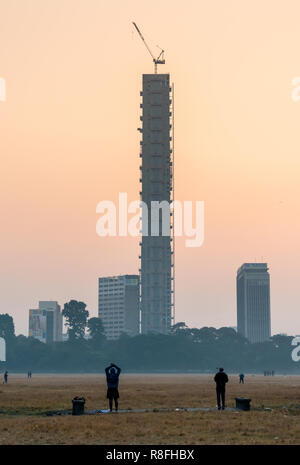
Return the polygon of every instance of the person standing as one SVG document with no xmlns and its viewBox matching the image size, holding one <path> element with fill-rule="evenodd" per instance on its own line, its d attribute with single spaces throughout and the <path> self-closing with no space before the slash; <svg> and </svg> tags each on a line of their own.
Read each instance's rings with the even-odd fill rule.
<svg viewBox="0 0 300 465">
<path fill-rule="evenodd" d="M 109 407 L 111 413 L 112 411 L 113 405 L 113 401 L 114 399 L 115 407 L 115 411 L 118 411 L 118 407 L 119 391 L 118 392 L 119 376 L 122 370 L 118 366 L 111 362 L 110 366 L 105 369 L 107 384 L 107 397 L 109 400 Z"/>
<path fill-rule="evenodd" d="M 245 384 L 244 383 L 244 374 L 240 374 L 239 377 L 239 383 Z"/>
<path fill-rule="evenodd" d="M 221 410 L 221 400 L 222 402 L 222 410 L 226 409 L 225 408 L 225 388 L 226 384 L 228 381 L 228 377 L 223 368 L 219 368 L 219 372 L 215 375 L 214 380 L 216 382 L 216 386 L 217 400 L 218 410 Z"/>
<path fill-rule="evenodd" d="M 4 374 L 4 384 L 7 384 L 8 378 L 8 371 L 6 370 Z"/>
</svg>

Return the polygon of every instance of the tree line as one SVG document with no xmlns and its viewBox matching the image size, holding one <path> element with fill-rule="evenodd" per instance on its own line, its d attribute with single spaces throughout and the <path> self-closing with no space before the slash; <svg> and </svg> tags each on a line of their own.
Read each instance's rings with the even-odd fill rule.
<svg viewBox="0 0 300 465">
<path fill-rule="evenodd" d="M 229 327 L 216 328 L 212 327 L 190 328 L 182 321 L 173 326 L 169 335 L 157 334 L 138 335 L 131 337 L 123 333 L 118 340 L 111 341 L 106 339 L 101 318 L 90 318 L 85 303 L 72 300 L 65 304 L 62 313 L 65 319 L 69 337 L 68 341 L 45 344 L 34 338 L 15 334 L 13 318 L 7 314 L 0 314 L 0 336 L 6 340 L 6 362 L 0 362 L 0 369 L 19 372 L 26 372 L 30 370 L 34 372 L 100 372 L 111 362 L 115 362 L 127 372 L 193 372 L 212 373 L 222 365 L 229 373 L 245 372 L 262 373 L 267 370 L 273 370 L 277 373 L 286 374 L 294 373 L 300 374 L 300 364 L 293 361 L 291 357 L 293 336 L 277 335 L 262 343 L 251 344 L 248 340 Z M 89 339 L 84 337 L 87 332 Z"/>
</svg>

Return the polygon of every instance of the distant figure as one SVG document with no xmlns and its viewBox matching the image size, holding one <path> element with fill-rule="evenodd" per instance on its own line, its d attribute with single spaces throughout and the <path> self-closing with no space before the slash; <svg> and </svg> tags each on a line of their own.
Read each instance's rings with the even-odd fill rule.
<svg viewBox="0 0 300 465">
<path fill-rule="evenodd" d="M 244 374 L 240 374 L 239 377 L 239 383 L 245 384 L 244 383 Z"/>
<path fill-rule="evenodd" d="M 4 384 L 7 384 L 8 376 L 8 371 L 6 370 L 4 374 Z"/>
<path fill-rule="evenodd" d="M 118 411 L 118 402 L 119 394 L 118 389 L 119 377 L 121 370 L 120 368 L 115 365 L 116 364 L 111 363 L 110 366 L 105 369 L 107 382 L 107 397 L 109 400 L 109 407 L 111 413 L 112 411 L 113 405 L 113 401 L 114 399 L 115 407 L 115 411 Z"/>
<path fill-rule="evenodd" d="M 222 401 L 222 410 L 226 409 L 225 408 L 225 386 L 228 381 L 228 377 L 223 368 L 219 368 L 219 372 L 215 375 L 214 380 L 216 382 L 216 386 L 217 400 L 218 410 L 221 410 L 221 399 Z"/>
<path fill-rule="evenodd" d="M 29 380 L 32 376 L 32 375 L 31 371 L 28 371 L 28 378 Z"/>
</svg>

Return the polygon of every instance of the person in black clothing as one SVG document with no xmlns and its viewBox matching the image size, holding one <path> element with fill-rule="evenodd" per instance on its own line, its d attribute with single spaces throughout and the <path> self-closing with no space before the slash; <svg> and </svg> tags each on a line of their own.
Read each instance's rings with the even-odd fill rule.
<svg viewBox="0 0 300 465">
<path fill-rule="evenodd" d="M 4 374 L 4 384 L 7 384 L 8 376 L 8 371 L 6 370 Z"/>
<path fill-rule="evenodd" d="M 244 383 L 244 374 L 240 374 L 239 377 L 239 383 L 245 384 Z"/>
<path fill-rule="evenodd" d="M 112 412 L 113 404 L 113 399 L 115 403 L 115 411 L 118 411 L 118 402 L 119 394 L 118 389 L 119 377 L 121 370 L 118 366 L 111 362 L 110 366 L 105 369 L 106 376 L 107 382 L 107 397 L 109 400 L 109 406 L 110 412 Z"/>
<path fill-rule="evenodd" d="M 221 399 L 222 401 L 222 410 L 226 409 L 225 408 L 225 386 L 228 381 L 228 377 L 223 368 L 219 368 L 219 372 L 215 375 L 214 380 L 216 383 L 217 402 L 218 406 L 218 410 L 221 410 Z"/>
</svg>

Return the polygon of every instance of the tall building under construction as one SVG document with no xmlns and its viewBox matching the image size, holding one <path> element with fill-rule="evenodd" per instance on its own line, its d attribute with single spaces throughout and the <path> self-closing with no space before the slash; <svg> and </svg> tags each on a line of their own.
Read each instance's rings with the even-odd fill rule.
<svg viewBox="0 0 300 465">
<path fill-rule="evenodd" d="M 142 111 L 142 128 L 138 128 L 142 134 L 140 157 L 142 161 L 140 168 L 141 172 L 140 180 L 142 185 L 140 194 L 142 202 L 147 205 L 147 212 L 142 211 L 142 227 L 143 233 L 141 243 L 141 266 L 140 270 L 141 298 L 141 333 L 145 334 L 150 332 L 167 334 L 170 330 L 174 313 L 174 255 L 173 216 L 170 210 L 170 204 L 173 200 L 174 191 L 173 180 L 174 157 L 173 152 L 173 91 L 170 85 L 170 74 L 155 74 L 143 74 L 143 89 L 141 93 L 142 99 L 141 107 Z M 154 221 L 153 209 L 151 213 L 151 206 L 154 202 L 168 202 L 169 216 L 169 229 L 166 235 L 165 225 L 166 215 L 162 213 L 164 207 L 158 209 L 160 215 L 156 216 L 158 225 L 157 234 L 151 229 L 151 225 Z"/>
</svg>

